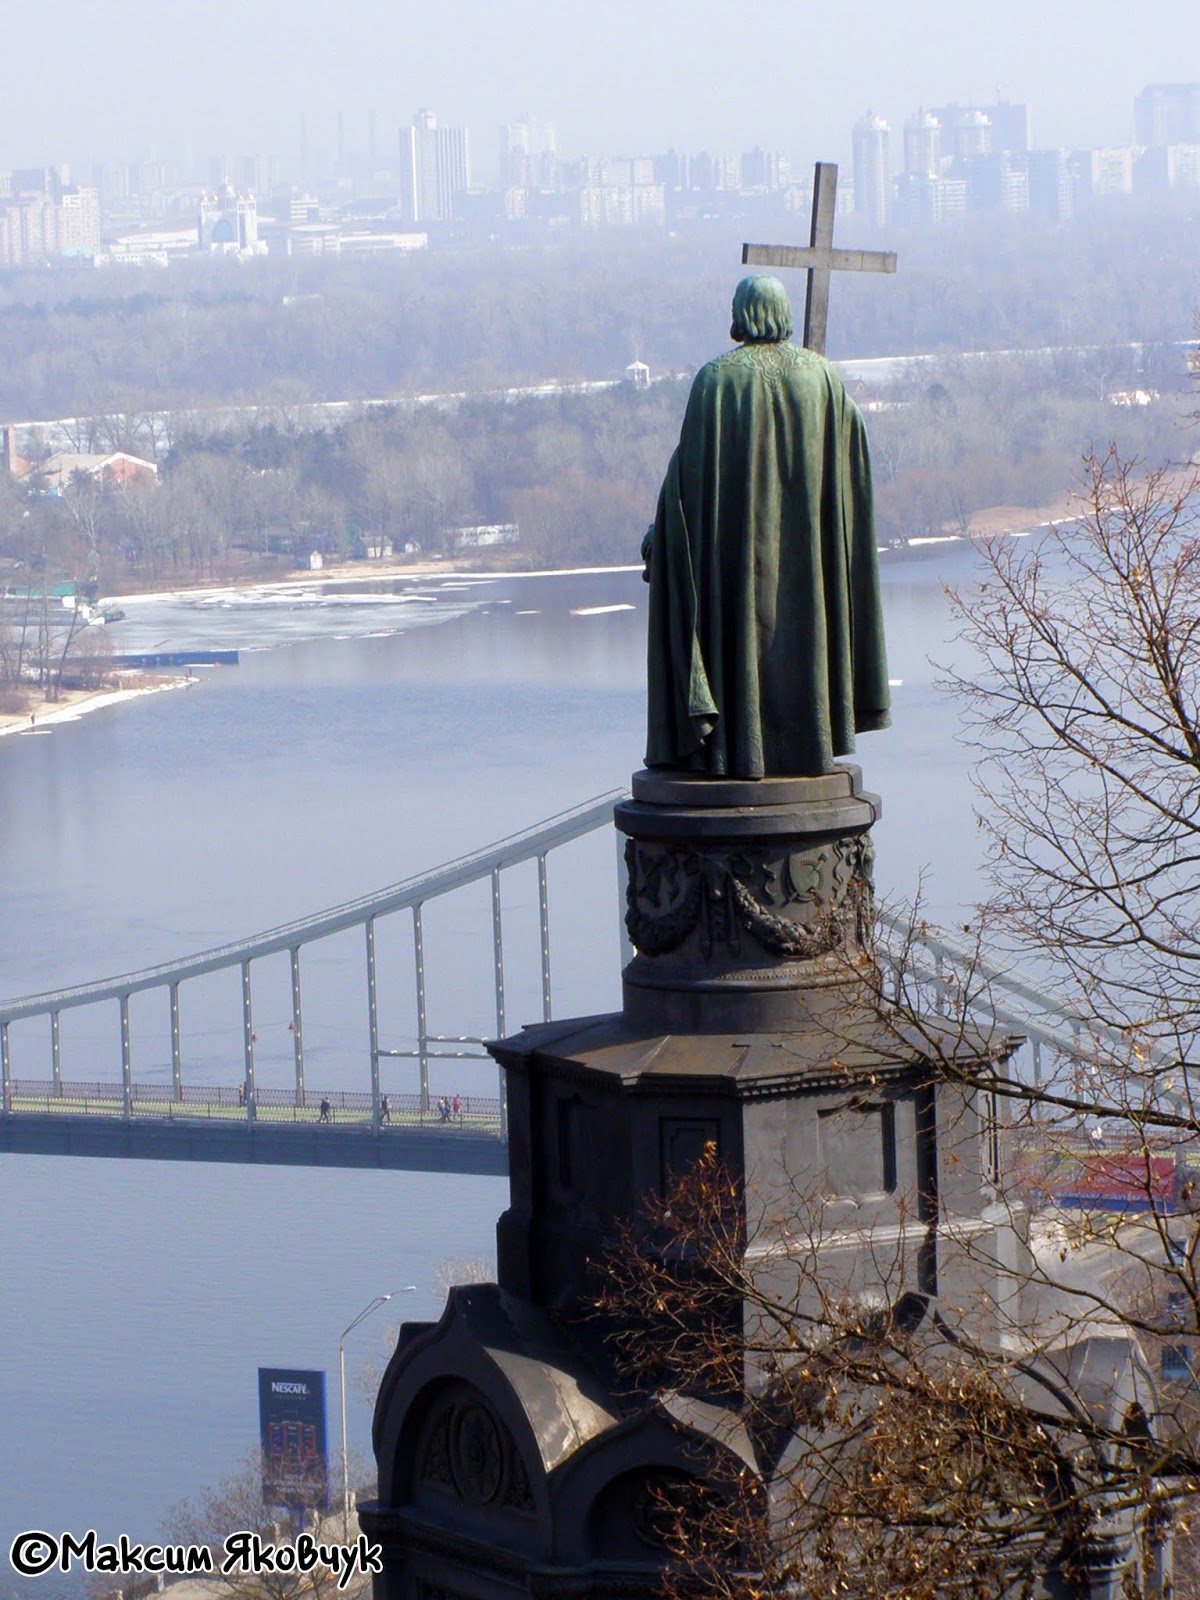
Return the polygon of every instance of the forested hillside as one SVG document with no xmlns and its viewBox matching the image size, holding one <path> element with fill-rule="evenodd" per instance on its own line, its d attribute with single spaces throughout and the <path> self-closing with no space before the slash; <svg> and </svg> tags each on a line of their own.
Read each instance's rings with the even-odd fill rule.
<svg viewBox="0 0 1200 1600">
<path fill-rule="evenodd" d="M 30 419 L 115 411 L 394 395 L 425 390 L 487 389 L 543 379 L 617 376 L 636 352 L 656 371 L 692 369 L 723 344 L 731 290 L 740 273 L 741 234 L 716 225 L 677 236 L 604 234 L 523 249 L 439 251 L 404 259 L 185 262 L 165 272 L 100 273 L 90 269 L 0 277 L 0 419 Z M 840 276 L 833 291 L 829 353 L 842 356 L 1179 339 L 1188 335 L 1198 295 L 1194 213 L 1183 207 L 1148 211 L 1128 200 L 1054 231 L 1019 218 L 983 219 L 937 233 L 890 234 L 885 242 L 854 235 L 854 218 L 838 223 L 846 244 L 887 242 L 901 253 L 896 278 Z M 797 217 L 794 238 L 801 243 L 807 220 Z"/>
<path fill-rule="evenodd" d="M 66 571 L 107 588 L 210 579 L 290 565 L 314 548 L 348 558 L 384 542 L 451 554 L 461 526 L 517 522 L 522 563 L 624 562 L 635 558 L 679 426 L 691 369 L 727 345 L 728 294 L 738 274 L 738 240 L 703 233 L 684 239 L 599 239 L 532 252 L 450 253 L 391 263 L 199 264 L 134 285 L 102 276 L 9 280 L 0 294 L 0 418 L 86 414 L 71 439 L 76 449 L 126 449 L 158 461 L 158 482 L 118 491 L 79 477 L 54 497 L 38 479 L 0 482 L 0 555 L 33 571 Z M 964 529 L 973 511 L 997 505 L 1042 506 L 1069 491 L 1084 452 L 1117 438 L 1126 454 L 1169 462 L 1192 448 L 1183 420 L 1195 404 L 1185 351 L 1198 295 L 1187 214 L 1145 215 L 1127 204 L 1054 234 L 1016 223 L 903 240 L 899 275 L 839 282 L 831 318 L 834 352 L 845 356 L 944 349 L 936 360 L 851 382 L 869 417 L 882 541 Z M 534 379 L 618 376 L 636 350 L 657 380 L 644 392 L 624 383 L 596 392 L 505 402 L 497 391 Z M 305 407 L 316 398 L 397 395 L 396 404 L 343 413 L 336 426 Z M 458 391 L 459 401 L 428 406 L 402 396 Z M 52 447 L 32 434 L 23 444 L 34 460 Z M 216 407 L 253 403 L 254 419 Z M 952 352 L 992 349 L 986 360 Z"/>
<path fill-rule="evenodd" d="M 121 490 L 76 478 L 60 496 L 28 494 L 12 483 L 0 483 L 0 556 L 98 578 L 103 589 L 225 578 L 240 570 L 273 570 L 305 559 L 314 547 L 341 558 L 362 555 L 371 543 L 416 544 L 423 553 L 456 553 L 456 529 L 473 524 L 518 523 L 522 539 L 516 557 L 524 564 L 585 564 L 634 561 L 682 416 L 688 380 L 673 378 L 640 392 L 627 383 L 601 392 L 508 402 L 480 398 L 446 409 L 414 405 L 368 411 L 324 432 L 271 420 L 235 429 L 183 431 L 161 455 L 159 480 Z M 1117 437 L 1126 451 L 1156 460 L 1177 458 L 1188 447 L 1181 417 L 1191 398 L 1178 352 L 1154 403 L 1118 409 L 1108 396 L 1150 380 L 1133 357 L 949 359 L 919 369 L 869 403 L 879 535 L 885 542 L 965 528 L 972 512 L 995 505 L 1039 506 L 1068 490 L 1085 450 Z"/>
</svg>

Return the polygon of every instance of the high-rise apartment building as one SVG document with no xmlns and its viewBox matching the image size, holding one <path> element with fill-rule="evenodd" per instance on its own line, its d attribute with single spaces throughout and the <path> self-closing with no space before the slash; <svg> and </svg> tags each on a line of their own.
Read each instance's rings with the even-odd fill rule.
<svg viewBox="0 0 1200 1600">
<path fill-rule="evenodd" d="M 603 186 L 651 184 L 655 182 L 654 158 L 646 157 L 602 157 L 598 158 L 585 158 L 585 173 L 587 182 Z"/>
<path fill-rule="evenodd" d="M 9 197 L 0 199 L 0 267 L 40 266 L 59 254 L 95 254 L 99 245 L 99 206 L 97 189 L 61 184 L 54 169 L 46 169 L 52 179 L 42 191 L 30 184 L 28 171 L 13 173 Z"/>
<path fill-rule="evenodd" d="M 1169 188 L 1188 188 L 1194 190 L 1200 189 L 1200 142 L 1194 143 L 1181 143 L 1169 147 L 1165 153 L 1167 158 L 1167 180 Z"/>
<path fill-rule="evenodd" d="M 1200 83 L 1150 84 L 1135 98 L 1135 134 L 1137 143 L 1148 148 L 1171 144 L 1200 142 Z"/>
<path fill-rule="evenodd" d="M 992 132 L 992 149 L 1021 155 L 1029 150 L 1031 141 L 1031 130 L 1029 110 L 1026 104 L 1002 101 L 980 107 L 989 120 Z"/>
<path fill-rule="evenodd" d="M 443 222 L 455 219 L 458 198 L 469 186 L 468 134 L 466 129 L 439 127 L 434 113 L 423 108 L 416 113 L 412 125 L 400 131 L 400 171 L 402 211 L 406 221 Z"/>
<path fill-rule="evenodd" d="M 985 112 L 977 108 L 967 108 L 949 127 L 951 150 L 954 162 L 964 163 L 993 151 L 992 128 L 990 119 Z"/>
<path fill-rule="evenodd" d="M 693 158 L 691 172 L 693 186 L 699 191 L 736 191 L 740 189 L 742 180 L 741 157 L 721 154 L 703 150 Z"/>
<path fill-rule="evenodd" d="M 937 118 L 943 129 L 943 154 L 958 160 L 995 151 L 1006 151 L 1013 154 L 1025 153 L 1030 147 L 1030 117 L 1028 107 L 1023 103 L 1001 101 L 992 104 L 963 106 L 956 103 L 931 107 L 929 112 Z"/>
<path fill-rule="evenodd" d="M 1072 212 L 1072 185 L 1066 150 L 1048 148 L 1029 151 L 1026 158 L 1029 210 L 1032 215 L 1049 222 L 1058 223 L 1067 220 Z"/>
<path fill-rule="evenodd" d="M 665 223 L 665 189 L 659 184 L 622 184 L 584 185 L 577 190 L 578 220 L 585 226 L 625 226 L 662 227 Z"/>
<path fill-rule="evenodd" d="M 96 188 L 72 185 L 63 188 L 56 208 L 57 250 L 58 254 L 93 255 L 99 250 L 99 197 Z"/>
<path fill-rule="evenodd" d="M 515 122 L 500 128 L 500 163 L 501 183 L 506 186 L 540 188 L 553 186 L 557 175 L 557 144 L 555 127 L 528 113 Z"/>
<path fill-rule="evenodd" d="M 789 186 L 792 181 L 791 158 L 786 153 L 757 147 L 741 156 L 741 186 L 745 189 L 764 189 L 772 191 Z"/>
<path fill-rule="evenodd" d="M 687 154 L 678 152 L 673 148 L 655 159 L 655 181 L 672 190 L 687 190 L 693 188 L 692 170 L 693 158 Z"/>
<path fill-rule="evenodd" d="M 968 191 L 968 208 L 973 211 L 1002 211 L 1012 213 L 1027 211 L 1029 202 L 1028 177 L 1024 157 L 1000 149 L 968 158 L 963 165 Z"/>
<path fill-rule="evenodd" d="M 55 251 L 57 236 L 53 202 L 48 195 L 27 195 L 7 203 L 0 210 L 4 225 L 0 238 L 0 266 L 34 266 L 44 264 Z"/>
<path fill-rule="evenodd" d="M 280 182 L 280 166 L 278 158 L 261 154 L 243 156 L 241 164 L 241 187 L 257 196 L 267 197 Z"/>
<path fill-rule="evenodd" d="M 938 178 L 942 173 L 942 130 L 938 117 L 922 109 L 906 121 L 904 131 L 904 171 L 906 176 L 917 178 Z"/>
<path fill-rule="evenodd" d="M 66 173 L 52 167 L 39 167 L 24 169 L 13 169 L 11 175 L 11 191 L 13 195 L 31 197 L 39 195 L 46 195 L 56 199 L 62 185 L 66 180 Z"/>
<path fill-rule="evenodd" d="M 941 192 L 944 180 L 926 175 L 906 172 L 897 180 L 896 195 L 897 218 L 908 227 L 925 228 L 937 225 L 941 220 Z"/>
<path fill-rule="evenodd" d="M 127 208 L 132 194 L 131 172 L 128 163 L 95 163 L 92 172 L 93 184 L 99 194 L 101 204 L 105 211 Z"/>
<path fill-rule="evenodd" d="M 137 164 L 132 173 L 134 190 L 140 197 L 150 198 L 158 194 L 168 186 L 168 170 L 164 162 L 151 159 Z"/>
<path fill-rule="evenodd" d="M 852 138 L 855 204 L 856 215 L 866 219 L 873 226 L 882 226 L 887 220 L 890 211 L 889 126 L 883 119 L 869 112 L 854 126 Z"/>
<path fill-rule="evenodd" d="M 1195 189 L 1200 187 L 1200 141 L 1148 147 L 1139 151 L 1135 162 L 1134 177 L 1135 189 L 1146 194 L 1162 195 L 1177 189 Z"/>
<path fill-rule="evenodd" d="M 1094 200 L 1126 195 L 1132 193 L 1134 156 L 1133 147 L 1108 147 L 1075 152 L 1069 159 L 1073 200 L 1076 207 Z"/>
</svg>

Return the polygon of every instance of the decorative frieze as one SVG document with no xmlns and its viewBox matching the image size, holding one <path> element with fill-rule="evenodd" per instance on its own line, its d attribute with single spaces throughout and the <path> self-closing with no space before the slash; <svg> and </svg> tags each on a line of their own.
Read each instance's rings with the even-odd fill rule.
<svg viewBox="0 0 1200 1600">
<path fill-rule="evenodd" d="M 818 845 L 694 846 L 628 838 L 624 853 L 628 873 L 626 927 L 636 951 L 652 958 L 676 953 L 690 944 L 702 962 L 725 956 L 735 961 L 756 960 L 762 956 L 808 961 L 852 945 L 869 949 L 873 893 L 873 850 L 868 833 L 825 839 Z"/>
</svg>

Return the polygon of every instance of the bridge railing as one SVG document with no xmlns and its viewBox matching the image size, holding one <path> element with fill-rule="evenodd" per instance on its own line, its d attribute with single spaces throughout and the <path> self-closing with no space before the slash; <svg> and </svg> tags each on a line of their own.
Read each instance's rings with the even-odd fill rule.
<svg viewBox="0 0 1200 1600">
<path fill-rule="evenodd" d="M 935 1013 L 967 1016 L 1021 1035 L 1030 1051 L 1029 1075 L 1035 1087 L 1047 1081 L 1046 1054 L 1068 1064 L 1087 1060 L 1094 1065 L 1097 1051 L 1111 1050 L 1118 1061 L 1129 1051 L 1128 1039 L 1075 1015 L 1049 985 L 1016 966 L 1014 961 L 985 950 L 971 938 L 927 927 L 907 912 L 886 907 L 878 910 L 881 958 L 903 968 L 906 981 Z M 1161 1073 L 1178 1065 L 1160 1049 L 1149 1047 L 1146 1061 L 1160 1076 L 1159 1091 L 1180 1113 L 1185 1110 L 1183 1098 L 1161 1081 Z"/>
<path fill-rule="evenodd" d="M 33 1080 L 14 1077 L 12 1081 L 12 1110 L 16 1112 L 111 1117 L 125 1117 L 123 1084 L 102 1080 Z M 499 1134 L 501 1103 L 497 1097 L 471 1094 L 443 1104 L 423 1102 L 419 1093 L 393 1093 L 381 1098 L 380 1127 L 385 1128 L 439 1127 Z M 244 1118 L 245 1099 L 242 1087 L 185 1085 L 181 1099 L 175 1097 L 167 1084 L 134 1082 L 131 1113 L 132 1119 L 230 1121 Z M 309 1091 L 301 1103 L 290 1090 L 258 1087 L 254 1112 L 258 1121 L 372 1126 L 375 1111 L 371 1095 L 365 1091 L 327 1090 L 315 1094 Z"/>
<path fill-rule="evenodd" d="M 298 1120 L 343 1115 L 383 1128 L 403 1118 L 428 1123 L 453 1122 L 466 1115 L 431 1099 L 429 1067 L 432 1060 L 488 1060 L 481 1037 L 435 1033 L 430 1030 L 423 911 L 431 902 L 484 879 L 491 882 L 491 962 L 496 1036 L 507 1033 L 502 874 L 521 863 L 536 862 L 538 890 L 538 936 L 543 1020 L 552 1020 L 552 973 L 547 860 L 554 851 L 611 823 L 614 803 L 626 794 L 618 789 L 480 851 L 334 909 L 184 959 L 105 980 L 0 1003 L 0 1112 L 10 1116 L 26 1109 L 83 1110 L 131 1119 L 156 1107 L 158 1115 L 280 1118 L 286 1112 Z M 354 929 L 362 930 L 371 1080 L 367 1091 L 306 1090 L 301 953 L 319 940 Z M 184 1083 L 180 990 L 185 984 L 213 973 L 233 971 L 240 981 L 242 1080 L 236 1087 L 212 1088 Z M 290 963 L 290 1023 L 295 1086 L 283 1091 L 255 1084 L 254 974 L 256 962 L 285 953 Z M 411 919 L 416 1030 L 413 1048 L 392 1048 L 381 1043 L 375 928 L 382 919 L 402 914 Z M 62 1077 L 61 1014 L 94 1005 L 115 1007 L 115 1041 L 120 1057 L 120 1081 L 79 1085 Z M 170 1087 L 135 1082 L 130 997 L 147 991 L 165 992 L 168 1004 L 171 1071 Z M 10 1027 L 33 1018 L 47 1023 L 50 1076 L 45 1081 L 13 1077 Z M 381 1092 L 380 1062 L 392 1058 L 417 1062 L 420 1088 L 410 1107 L 405 1096 Z M 507 1132 L 502 1082 L 499 1098 L 486 1105 L 474 1094 L 470 1126 L 489 1125 L 503 1139 Z"/>
<path fill-rule="evenodd" d="M 1068 1013 L 1050 989 L 1011 964 L 987 954 L 969 939 L 918 924 L 916 931 L 908 911 L 885 907 L 877 909 L 885 961 L 888 957 L 887 942 L 893 940 L 907 980 L 915 984 L 934 1012 L 963 1010 L 962 994 L 951 1000 L 950 990 L 966 978 L 975 1000 L 964 1008 L 1021 1035 L 1028 1042 L 1034 1084 L 1044 1079 L 1044 1051 L 1048 1048 L 1066 1058 L 1079 1056 L 1082 1046 L 1083 1023 Z"/>
<path fill-rule="evenodd" d="M 0 1107 L 7 1116 L 33 1109 L 138 1118 L 146 1116 L 359 1121 L 374 1128 L 459 1121 L 454 1107 L 430 1097 L 430 1062 L 488 1059 L 481 1037 L 430 1031 L 423 912 L 432 901 L 486 879 L 491 889 L 491 968 L 496 1036 L 507 1034 L 502 873 L 522 863 L 536 862 L 542 1018 L 552 1020 L 552 978 L 547 860 L 553 851 L 612 823 L 613 805 L 628 794 L 618 789 L 468 856 L 339 907 L 182 960 L 111 979 L 0 1003 Z M 956 974 L 969 971 L 981 1012 L 1028 1038 L 1032 1051 L 1032 1077 L 1040 1080 L 1045 1046 L 1067 1058 L 1080 1055 L 1082 1024 L 1065 1012 L 1051 991 L 1003 960 L 985 956 L 962 938 L 920 926 L 915 933 L 904 913 L 881 910 L 881 946 L 903 947 L 903 965 L 940 1011 Z M 354 929 L 361 930 L 365 966 L 370 1073 L 368 1090 L 306 1090 L 300 955 L 314 942 Z M 233 971 L 240 981 L 242 1078 L 238 1085 L 213 1086 L 184 1083 L 179 989 L 188 982 L 219 971 Z M 290 959 L 292 1086 L 286 1089 L 256 1085 L 253 971 L 257 962 L 282 952 Z M 416 1029 L 412 1048 L 392 1048 L 381 1043 L 376 958 L 376 925 L 397 913 L 411 918 Z M 62 1076 L 61 1014 L 76 1007 L 114 1006 L 121 1079 L 81 1084 Z M 164 991 L 168 1001 L 171 1085 L 134 1081 L 130 997 L 148 990 Z M 13 1077 L 9 1027 L 30 1019 L 43 1019 L 48 1027 L 50 1078 Z M 416 1095 L 386 1094 L 381 1089 L 380 1062 L 390 1059 L 410 1059 L 418 1065 L 419 1087 Z M 502 1082 L 497 1100 L 471 1095 L 469 1125 L 507 1135 Z M 621 919 L 623 962 L 632 954 Z"/>
</svg>

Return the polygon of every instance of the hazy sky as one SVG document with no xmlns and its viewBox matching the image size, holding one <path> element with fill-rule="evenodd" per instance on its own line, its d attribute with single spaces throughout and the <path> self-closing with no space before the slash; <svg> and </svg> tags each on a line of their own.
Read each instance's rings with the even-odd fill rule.
<svg viewBox="0 0 1200 1600">
<path fill-rule="evenodd" d="M 134 157 L 150 149 L 291 155 L 298 147 L 300 112 L 307 112 L 312 146 L 332 149 L 337 110 L 345 113 L 347 148 L 366 149 L 366 111 L 375 110 L 379 158 L 395 150 L 396 129 L 420 105 L 470 129 L 475 166 L 493 164 L 498 125 L 528 110 L 556 123 L 561 153 L 649 153 L 670 147 L 737 153 L 759 143 L 792 152 L 801 162 L 848 156 L 850 125 L 868 106 L 889 119 L 897 135 L 905 117 L 921 104 L 1006 98 L 1031 104 L 1035 142 L 1079 146 L 1132 141 L 1132 98 L 1148 81 L 1200 80 L 1199 0 L 882 0 L 597 0 L 586 6 L 565 0 L 172 0 L 58 0 L 7 30 L 5 92 L 0 101 L 0 166 Z"/>
</svg>

